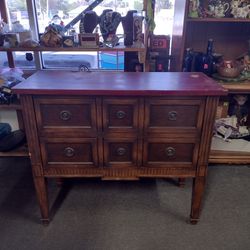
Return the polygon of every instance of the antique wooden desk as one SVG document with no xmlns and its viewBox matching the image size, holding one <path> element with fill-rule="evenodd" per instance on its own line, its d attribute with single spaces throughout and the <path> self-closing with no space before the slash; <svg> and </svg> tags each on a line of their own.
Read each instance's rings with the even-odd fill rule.
<svg viewBox="0 0 250 250">
<path fill-rule="evenodd" d="M 212 131 L 219 95 L 225 95 L 226 91 L 205 75 L 198 73 L 140 73 L 90 72 L 40 71 L 15 87 L 14 92 L 20 95 L 35 185 L 43 222 L 49 222 L 47 187 L 46 179 L 50 177 L 98 177 L 104 180 L 133 180 L 142 177 L 162 178 L 166 177 L 193 178 L 193 188 L 190 221 L 195 224 L 199 218 L 202 197 L 204 190 Z"/>
</svg>

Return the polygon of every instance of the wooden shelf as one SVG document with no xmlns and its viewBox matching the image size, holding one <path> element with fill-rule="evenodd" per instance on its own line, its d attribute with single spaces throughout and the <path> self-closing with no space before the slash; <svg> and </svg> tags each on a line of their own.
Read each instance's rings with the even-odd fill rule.
<svg viewBox="0 0 250 250">
<path fill-rule="evenodd" d="M 233 139 L 229 142 L 225 142 L 224 140 L 214 137 L 213 137 L 211 146 L 211 150 L 209 158 L 209 162 L 211 163 L 226 164 L 224 163 L 231 164 L 249 164 L 250 162 L 250 142 L 243 139 Z"/>
<path fill-rule="evenodd" d="M 29 47 L 25 48 L 21 47 L 9 48 L 0 48 L 0 51 L 10 52 L 21 51 L 45 51 L 69 51 L 67 52 L 77 51 L 81 52 L 88 51 L 95 51 L 102 52 L 100 51 L 107 52 L 117 52 L 121 51 L 130 52 L 143 52 L 145 51 L 145 47 L 144 46 L 140 47 L 126 47 L 122 45 L 120 45 L 113 48 L 104 47 L 92 48 L 72 47 L 73 48 L 55 47 Z"/>
<path fill-rule="evenodd" d="M 250 162 L 250 151 L 249 153 L 245 152 L 226 151 L 211 150 L 209 158 L 209 163 L 224 164 L 249 164 Z"/>
<path fill-rule="evenodd" d="M 234 94 L 241 94 L 239 93 L 246 94 L 250 94 L 250 79 L 240 82 L 228 82 L 217 80 L 214 78 L 212 78 L 216 81 L 226 89 L 227 89 L 229 93 Z"/>
<path fill-rule="evenodd" d="M 20 47 L 6 48 L 0 47 L 0 52 L 6 52 L 7 54 L 9 66 L 10 68 L 14 68 L 15 66 L 15 62 L 13 54 L 13 52 L 21 52 L 21 51 L 25 52 L 29 51 L 38 52 L 104 52 L 108 53 L 108 52 L 112 53 L 123 52 L 138 52 L 142 53 L 146 55 L 146 48 L 143 44 L 141 47 L 134 47 L 132 46 L 130 47 L 122 45 L 118 45 L 120 46 L 115 46 L 114 48 L 102 47 L 92 48 L 72 47 L 73 48 L 55 47 L 40 47 L 42 46 L 36 47 Z M 143 57 L 146 58 L 145 56 Z M 146 64 L 145 67 L 146 69 Z"/>
<path fill-rule="evenodd" d="M 11 151 L 5 152 L 0 152 L 0 157 L 27 157 L 29 156 L 28 149 L 27 145 L 24 145 L 20 147 Z"/>
<path fill-rule="evenodd" d="M 16 100 L 13 100 L 13 102 L 9 104 L 0 104 L 0 110 L 22 110 L 22 108 L 19 100 L 18 99 L 14 99 Z"/>
<path fill-rule="evenodd" d="M 231 151 L 217 150 L 211 150 L 209 158 L 209 163 L 224 164 L 249 164 L 250 162 L 250 152 Z M 223 85 L 224 89 L 225 87 L 229 92 L 231 94 L 250 94 L 250 81 L 245 81 L 247 82 L 243 82 L 235 83 L 236 82 L 228 83 L 219 83 Z"/>
<path fill-rule="evenodd" d="M 0 110 L 21 110 L 22 108 L 21 109 L 21 104 L 15 103 L 11 104 L 0 104 Z"/>
<path fill-rule="evenodd" d="M 221 83 L 220 81 L 220 84 L 230 92 L 228 93 L 240 93 L 249 94 L 250 92 L 250 81 L 244 81 L 246 82 L 242 82 L 236 83 L 235 82 L 229 83 Z"/>
<path fill-rule="evenodd" d="M 230 23 L 230 22 L 233 23 L 249 23 L 250 21 L 250 19 L 246 19 L 242 18 L 243 19 L 235 18 L 187 18 L 186 21 L 189 22 L 215 22 Z"/>
</svg>

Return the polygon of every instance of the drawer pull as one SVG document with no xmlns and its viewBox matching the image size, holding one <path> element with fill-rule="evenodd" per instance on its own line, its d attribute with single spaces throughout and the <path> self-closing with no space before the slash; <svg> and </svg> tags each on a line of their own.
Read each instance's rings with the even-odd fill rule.
<svg viewBox="0 0 250 250">
<path fill-rule="evenodd" d="M 126 149 L 122 147 L 119 147 L 116 152 L 118 156 L 124 156 L 126 153 Z"/>
<path fill-rule="evenodd" d="M 168 114 L 168 119 L 171 121 L 176 121 L 177 119 L 177 112 L 175 111 L 170 111 Z"/>
<path fill-rule="evenodd" d="M 68 147 L 64 149 L 64 155 L 67 157 L 73 157 L 75 153 L 75 150 L 73 149 L 74 148 Z"/>
<path fill-rule="evenodd" d="M 60 112 L 60 119 L 64 121 L 70 120 L 70 119 L 72 115 L 69 111 L 65 110 L 64 110 Z"/>
<path fill-rule="evenodd" d="M 127 114 L 123 111 L 117 111 L 116 116 L 118 119 L 123 119 L 126 115 Z"/>
<path fill-rule="evenodd" d="M 169 157 L 171 157 L 175 155 L 176 151 L 173 147 L 167 147 L 165 150 L 166 155 Z"/>
</svg>

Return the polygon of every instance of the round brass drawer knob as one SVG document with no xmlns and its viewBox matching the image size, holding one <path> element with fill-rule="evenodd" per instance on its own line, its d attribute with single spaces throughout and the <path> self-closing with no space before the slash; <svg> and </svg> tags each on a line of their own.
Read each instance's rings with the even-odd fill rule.
<svg viewBox="0 0 250 250">
<path fill-rule="evenodd" d="M 65 110 L 64 110 L 60 112 L 60 119 L 64 121 L 70 120 L 70 119 L 72 115 L 69 111 Z"/>
<path fill-rule="evenodd" d="M 64 150 L 64 155 L 67 157 L 73 157 L 75 153 L 75 150 L 74 149 L 70 147 L 66 147 Z"/>
<path fill-rule="evenodd" d="M 171 157 L 175 155 L 176 154 L 176 150 L 172 147 L 167 147 L 165 150 L 166 155 L 169 157 Z"/>
<path fill-rule="evenodd" d="M 126 114 L 124 111 L 117 111 L 116 116 L 118 119 L 122 119 L 125 118 Z"/>
<path fill-rule="evenodd" d="M 174 121 L 177 120 L 177 112 L 175 111 L 170 111 L 168 114 L 168 118 L 170 121 Z"/>
<path fill-rule="evenodd" d="M 126 153 L 126 149 L 122 147 L 119 147 L 116 152 L 118 156 L 124 156 Z"/>
</svg>

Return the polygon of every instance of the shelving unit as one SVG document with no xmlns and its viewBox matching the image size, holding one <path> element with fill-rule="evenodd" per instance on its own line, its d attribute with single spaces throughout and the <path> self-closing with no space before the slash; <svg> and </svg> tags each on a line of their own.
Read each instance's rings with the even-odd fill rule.
<svg viewBox="0 0 250 250">
<path fill-rule="evenodd" d="M 112 48 L 106 47 L 89 48 L 75 47 L 63 48 L 65 47 L 40 47 L 42 46 L 36 47 L 20 47 L 6 48 L 0 47 L 0 51 L 12 52 L 17 51 L 38 51 L 36 52 L 45 51 L 66 51 L 70 52 L 77 51 L 104 51 L 104 52 L 108 51 L 117 52 L 115 51 L 134 52 L 144 52 L 145 50 L 145 46 L 137 47 L 132 47 L 134 46 L 129 47 L 121 45 L 119 45 L 117 46 Z"/>
<path fill-rule="evenodd" d="M 8 63 L 11 68 L 15 67 L 15 63 L 13 55 L 13 52 L 23 51 L 42 52 L 47 52 L 51 51 L 56 52 L 62 51 L 60 52 L 135 52 L 140 53 L 140 57 L 144 59 L 143 63 L 146 69 L 146 48 L 143 44 L 141 47 L 132 47 L 134 46 L 127 47 L 121 44 L 113 48 L 105 47 L 90 48 L 74 47 L 67 48 L 61 47 L 40 47 L 42 46 L 36 47 L 25 48 L 23 47 L 3 48 L 3 47 L 0 48 L 0 52 L 5 52 L 7 53 Z"/>
<path fill-rule="evenodd" d="M 191 48 L 197 52 L 205 52 L 208 39 L 212 38 L 214 41 L 214 52 L 222 54 L 227 59 L 233 59 L 237 58 L 248 50 L 248 41 L 250 37 L 250 19 L 226 18 L 191 18 L 188 16 L 189 4 L 189 0 L 184 1 L 175 1 L 175 13 L 173 25 L 172 50 L 172 59 L 170 69 L 173 71 L 182 71 L 182 64 L 186 47 L 187 48 Z M 220 151 L 211 150 L 209 161 L 212 163 L 232 163 L 237 164 L 250 163 L 250 152 L 241 152 L 218 150 Z M 250 81 L 239 83 L 221 83 L 227 89 L 229 94 L 250 94 Z M 207 0 L 200 0 L 200 2 L 205 1 Z"/>
<path fill-rule="evenodd" d="M 5 152 L 0 152 L 0 157 L 28 157 L 29 155 L 28 151 L 28 147 L 25 145 L 22 146 L 17 148 L 11 151 Z"/>
<path fill-rule="evenodd" d="M 221 54 L 226 58 L 236 58 L 248 50 L 248 42 L 250 35 L 250 19 L 236 18 L 188 18 L 189 0 L 185 0 L 183 1 L 175 1 L 175 12 L 173 24 L 172 51 L 171 71 L 181 71 L 184 53 L 186 48 L 193 48 L 194 51 L 198 51 L 205 52 L 206 50 L 207 42 L 209 38 L 214 38 L 214 51 Z"/>
<path fill-rule="evenodd" d="M 21 104 L 17 101 L 14 102 L 10 104 L 0 104 L 0 110 L 22 110 Z"/>
<path fill-rule="evenodd" d="M 188 18 L 187 17 L 186 22 L 214 22 L 231 23 L 250 23 L 250 19 L 246 19 L 232 18 Z"/>
<path fill-rule="evenodd" d="M 232 164 L 246 164 L 250 163 L 250 151 L 248 152 L 233 151 L 225 150 L 213 150 L 213 148 L 211 148 L 211 150 L 209 160 L 210 163 Z M 232 83 L 222 84 L 224 88 L 228 89 L 229 94 L 250 94 L 250 81 L 244 81 L 246 82 L 236 83 Z"/>
<path fill-rule="evenodd" d="M 225 88 L 230 92 L 228 93 L 235 94 L 250 94 L 250 81 L 244 81 L 246 82 L 234 83 L 222 84 L 224 88 Z"/>
</svg>

